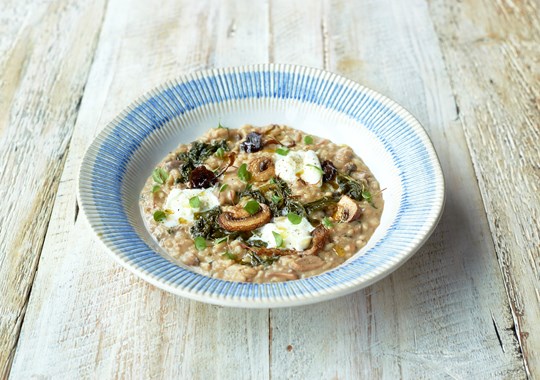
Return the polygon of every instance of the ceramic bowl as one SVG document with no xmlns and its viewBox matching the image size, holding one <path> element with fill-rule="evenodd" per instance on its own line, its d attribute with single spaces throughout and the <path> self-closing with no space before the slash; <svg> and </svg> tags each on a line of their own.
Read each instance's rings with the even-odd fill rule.
<svg viewBox="0 0 540 380">
<path fill-rule="evenodd" d="M 367 286 L 389 274 L 406 261 L 426 241 L 438 222 L 444 204 L 444 181 L 436 153 L 425 131 L 410 113 L 388 98 L 336 74 L 306 67 L 264 64 L 211 70 L 190 74 L 161 86 L 135 102 L 117 117 L 100 133 L 87 150 L 80 169 L 78 193 L 81 208 L 95 233 L 118 262 L 153 285 L 180 296 L 219 305 L 252 308 L 284 307 L 318 302 L 347 294 Z M 152 238 L 146 229 L 138 206 L 139 194 L 147 177 L 162 158 L 181 143 L 189 143 L 219 123 L 234 129 L 246 124 L 260 125 L 283 124 L 351 146 L 373 172 L 384 191 L 385 206 L 380 225 L 366 246 L 342 265 L 328 272 L 309 278 L 286 282 L 262 284 L 231 282 L 199 275 L 171 260 Z"/>
</svg>

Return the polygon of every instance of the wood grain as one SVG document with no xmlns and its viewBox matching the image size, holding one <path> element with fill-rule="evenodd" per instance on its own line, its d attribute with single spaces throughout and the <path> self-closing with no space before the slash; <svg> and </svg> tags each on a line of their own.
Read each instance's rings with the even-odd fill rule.
<svg viewBox="0 0 540 380">
<path fill-rule="evenodd" d="M 214 1 L 162 1 L 157 8 L 152 2 L 111 0 L 108 7 L 99 44 L 83 99 L 52 216 L 12 371 L 13 378 L 43 377 L 48 378 L 171 378 L 194 379 L 221 378 L 268 378 L 268 312 L 221 308 L 186 300 L 158 290 L 120 267 L 110 258 L 94 237 L 84 217 L 77 215 L 75 192 L 77 172 L 83 153 L 99 130 L 134 99 L 154 86 L 188 71 L 214 66 L 258 62 L 267 60 L 266 34 L 268 29 L 264 3 L 257 7 L 243 7 L 241 1 L 228 3 L 218 7 Z"/>
<path fill-rule="evenodd" d="M 540 106 L 540 4 L 536 1 L 471 1 L 450 5 L 446 2 L 433 0 L 430 4 L 430 9 L 440 41 L 460 112 L 460 120 L 465 133 L 482 195 L 499 263 L 511 302 L 513 316 L 527 367 L 532 378 L 540 378 L 540 206 Z"/>
<path fill-rule="evenodd" d="M 366 289 L 330 302 L 301 308 L 271 311 L 271 367 L 274 378 L 525 378 L 518 342 L 513 333 L 513 324 L 483 209 L 449 81 L 426 2 L 413 0 L 396 2 L 389 1 L 330 1 L 323 4 L 322 9 L 312 8 L 292 23 L 277 19 L 280 14 L 287 15 L 288 2 L 280 2 L 280 9 L 273 14 L 273 36 L 283 40 L 295 38 L 292 44 L 274 44 L 274 59 L 292 59 L 299 63 L 319 59 L 318 65 L 343 74 L 392 97 L 414 113 L 427 129 L 439 154 L 447 184 L 447 205 L 440 224 L 428 242 L 411 260 L 389 277 Z M 318 48 L 312 53 L 303 40 L 316 35 L 320 37 Z M 316 53 L 326 49 L 326 59 Z"/>
<path fill-rule="evenodd" d="M 36 268 L 47 229 L 69 144 L 100 29 L 104 7 L 103 1 L 88 2 L 66 1 L 54 1 L 38 3 L 31 1 L 13 2 L 2 3 L 0 50 L 0 169 L 0 197 L 2 204 L 0 215 L 1 226 L 0 231 L 0 378 L 7 376 L 17 342 Z"/>
</svg>

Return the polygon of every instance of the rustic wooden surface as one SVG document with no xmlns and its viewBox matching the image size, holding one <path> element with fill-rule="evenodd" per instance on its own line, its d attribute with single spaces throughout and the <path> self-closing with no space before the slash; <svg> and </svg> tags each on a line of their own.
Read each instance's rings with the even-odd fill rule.
<svg viewBox="0 0 540 380">
<path fill-rule="evenodd" d="M 163 1 L 157 4 L 143 1 L 113 0 L 106 2 L 2 2 L 0 34 L 0 199 L 0 377 L 25 378 L 342 378 L 540 378 L 540 196 L 539 111 L 540 5 L 534 1 L 472 0 L 289 1 Z M 299 308 L 251 311 L 216 307 L 179 298 L 152 287 L 113 263 L 92 233 L 83 215 L 79 215 L 75 194 L 77 171 L 86 148 L 100 129 L 136 97 L 168 79 L 197 69 L 263 62 L 286 62 L 324 68 L 347 76 L 389 96 L 410 110 L 425 126 L 440 157 L 447 184 L 447 203 L 442 220 L 427 244 L 401 268 L 375 285 L 334 301 Z"/>
</svg>

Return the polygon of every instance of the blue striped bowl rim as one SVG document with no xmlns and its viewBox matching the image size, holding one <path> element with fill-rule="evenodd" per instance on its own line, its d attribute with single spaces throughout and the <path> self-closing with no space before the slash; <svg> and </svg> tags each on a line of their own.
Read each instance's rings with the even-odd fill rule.
<svg viewBox="0 0 540 380">
<path fill-rule="evenodd" d="M 412 115 L 392 100 L 359 84 L 338 75 L 318 69 L 293 65 L 275 64 L 256 65 L 208 70 L 186 75 L 154 89 L 131 105 L 106 126 L 89 147 L 82 162 L 79 174 L 78 196 L 81 209 L 101 242 L 119 263 L 152 284 L 169 292 L 195 300 L 226 306 L 253 308 L 282 307 L 313 303 L 344 295 L 367 286 L 387 275 L 404 263 L 430 236 L 440 217 L 444 203 L 444 179 L 435 151 L 424 129 Z M 399 172 L 399 177 L 403 191 L 396 214 L 381 238 L 363 254 L 356 256 L 334 270 L 310 278 L 286 282 L 260 284 L 233 282 L 202 276 L 174 263 L 156 251 L 160 249 L 143 237 L 144 232 L 134 213 L 133 200 L 126 195 L 134 192 L 130 182 L 129 169 L 143 161 L 148 144 L 156 144 L 167 138 L 174 123 L 195 113 L 211 112 L 213 106 L 248 107 L 268 100 L 293 101 L 318 109 L 331 110 L 359 122 L 381 141 Z"/>
</svg>

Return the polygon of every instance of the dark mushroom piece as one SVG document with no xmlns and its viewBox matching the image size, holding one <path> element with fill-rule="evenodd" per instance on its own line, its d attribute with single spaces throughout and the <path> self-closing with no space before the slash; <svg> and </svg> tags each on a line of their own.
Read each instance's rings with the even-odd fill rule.
<svg viewBox="0 0 540 380">
<path fill-rule="evenodd" d="M 337 205 L 337 209 L 336 213 L 334 217 L 337 221 L 344 222 L 349 222 L 357 220 L 361 217 L 362 211 L 361 207 L 351 198 L 345 195 L 343 195 Z"/>
<path fill-rule="evenodd" d="M 228 231 L 251 231 L 267 223 L 271 218 L 271 212 L 268 206 L 264 204 L 260 204 L 260 208 L 258 212 L 252 215 L 250 214 L 242 208 L 238 206 L 232 209 L 232 211 L 225 211 L 221 213 L 218 219 L 219 226 Z"/>
</svg>

